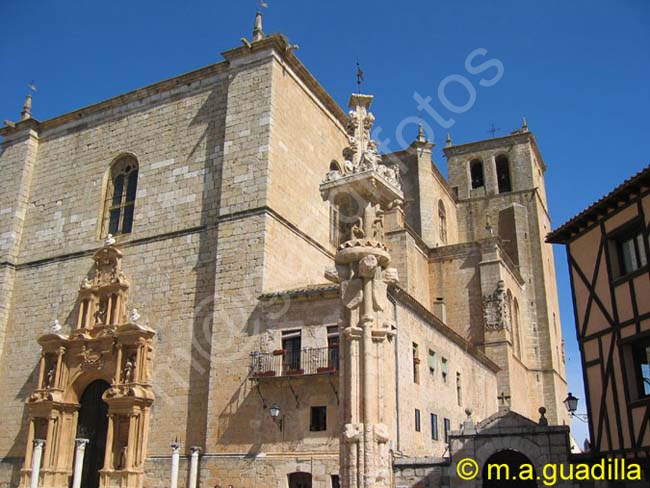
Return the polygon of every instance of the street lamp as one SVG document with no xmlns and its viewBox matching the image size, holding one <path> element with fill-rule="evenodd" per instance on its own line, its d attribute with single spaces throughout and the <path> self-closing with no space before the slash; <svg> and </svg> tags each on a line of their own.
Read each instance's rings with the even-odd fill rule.
<svg viewBox="0 0 650 488">
<path fill-rule="evenodd" d="M 578 419 L 584 422 L 588 422 L 588 414 L 578 414 L 576 413 L 579 401 L 577 397 L 573 396 L 571 392 L 569 392 L 567 397 L 563 402 L 565 405 L 570 416 Z"/>
<path fill-rule="evenodd" d="M 573 396 L 571 392 L 569 392 L 567 397 L 564 401 L 564 403 L 570 415 L 572 415 L 576 412 L 579 400 L 577 397 Z"/>
<path fill-rule="evenodd" d="M 272 419 L 275 424 L 278 425 L 279 429 L 282 430 L 283 426 L 282 418 L 280 417 L 281 411 L 281 410 L 280 406 L 275 403 L 269 408 L 269 412 Z"/>
</svg>

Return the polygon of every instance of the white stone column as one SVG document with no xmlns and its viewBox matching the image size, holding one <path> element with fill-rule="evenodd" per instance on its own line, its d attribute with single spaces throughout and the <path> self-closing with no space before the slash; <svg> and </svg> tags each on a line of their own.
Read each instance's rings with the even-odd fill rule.
<svg viewBox="0 0 650 488">
<path fill-rule="evenodd" d="M 179 465 L 179 460 L 181 444 L 178 442 L 174 442 L 171 444 L 172 452 L 172 458 L 171 479 L 170 488 L 177 488 L 178 483 Z"/>
<path fill-rule="evenodd" d="M 73 483 L 72 488 L 81 488 L 81 483 L 83 467 L 84 458 L 86 445 L 89 443 L 89 439 L 79 438 L 75 439 L 76 444 L 75 455 L 75 461 L 74 468 Z"/>
<path fill-rule="evenodd" d="M 200 447 L 192 446 L 191 451 L 190 471 L 188 488 L 196 488 L 198 479 L 198 464 L 200 452 L 201 451 Z"/>
<path fill-rule="evenodd" d="M 38 488 L 40 471 L 42 454 L 45 443 L 45 440 L 39 439 L 35 439 L 33 445 L 32 463 L 31 476 L 30 488 Z"/>
</svg>

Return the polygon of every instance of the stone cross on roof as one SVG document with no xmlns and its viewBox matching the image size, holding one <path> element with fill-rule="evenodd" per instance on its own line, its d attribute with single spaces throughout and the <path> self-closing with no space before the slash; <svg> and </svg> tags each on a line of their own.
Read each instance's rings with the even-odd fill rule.
<svg viewBox="0 0 650 488">
<path fill-rule="evenodd" d="M 505 392 L 502 391 L 500 395 L 497 397 L 501 405 L 508 405 L 511 398 L 511 396 L 510 395 L 506 395 Z"/>
</svg>

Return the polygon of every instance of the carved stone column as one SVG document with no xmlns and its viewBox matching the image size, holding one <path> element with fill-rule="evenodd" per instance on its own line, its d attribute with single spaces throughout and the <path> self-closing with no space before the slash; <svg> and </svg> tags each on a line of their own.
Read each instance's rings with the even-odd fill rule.
<svg viewBox="0 0 650 488">
<path fill-rule="evenodd" d="M 201 451 L 200 447 L 194 446 L 191 449 L 190 470 L 188 488 L 196 488 L 198 479 L 198 468 L 200 451 Z"/>
<path fill-rule="evenodd" d="M 177 442 L 171 443 L 172 455 L 171 477 L 170 488 L 177 488 L 178 484 L 179 466 L 179 461 L 181 444 Z"/>
<path fill-rule="evenodd" d="M 336 268 L 326 271 L 326 277 L 339 284 L 345 315 L 341 328 L 341 359 L 340 376 L 342 395 L 342 422 L 344 426 L 340 440 L 340 463 L 341 483 L 344 488 L 379 487 L 387 488 L 392 486 L 392 462 L 389 450 L 389 430 L 382 419 L 382 400 L 389 381 L 379 368 L 387 358 L 387 343 L 394 335 L 391 309 L 387 294 L 387 286 L 397 280 L 396 270 L 388 267 L 390 257 L 384 241 L 384 215 L 401 205 L 403 199 L 398 168 L 384 165 L 369 134 L 375 117 L 368 110 L 373 97 L 357 94 L 351 96 L 348 129 L 350 145 L 343 151 L 344 165 L 338 169 L 332 166 L 320 188 L 322 196 L 337 208 L 343 235 L 335 257 Z"/>
<path fill-rule="evenodd" d="M 76 445 L 75 452 L 75 457 L 74 472 L 72 488 L 81 488 L 81 482 L 83 467 L 84 458 L 86 445 L 89 443 L 89 439 L 78 438 L 74 440 Z"/>
<path fill-rule="evenodd" d="M 43 448 L 45 444 L 45 440 L 39 439 L 35 439 L 33 445 L 32 462 L 31 477 L 30 488 L 38 488 L 41 463 Z"/>
</svg>

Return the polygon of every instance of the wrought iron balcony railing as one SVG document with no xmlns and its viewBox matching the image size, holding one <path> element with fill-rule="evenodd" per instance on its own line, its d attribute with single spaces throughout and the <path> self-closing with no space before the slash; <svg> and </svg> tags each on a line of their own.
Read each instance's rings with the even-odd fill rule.
<svg viewBox="0 0 650 488">
<path fill-rule="evenodd" d="M 250 365 L 251 377 L 256 378 L 324 374 L 338 372 L 339 356 L 338 346 L 321 348 L 305 348 L 299 351 L 281 350 L 270 352 L 254 352 L 250 354 L 251 361 Z"/>
</svg>

